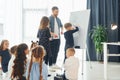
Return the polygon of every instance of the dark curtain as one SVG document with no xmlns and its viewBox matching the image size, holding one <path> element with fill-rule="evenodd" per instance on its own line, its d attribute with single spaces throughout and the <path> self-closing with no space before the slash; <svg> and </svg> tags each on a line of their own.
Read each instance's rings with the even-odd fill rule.
<svg viewBox="0 0 120 80">
<path fill-rule="evenodd" d="M 113 31 L 111 29 L 111 24 L 117 24 L 118 26 L 118 18 L 119 12 L 118 14 L 119 10 L 118 11 L 119 7 L 119 0 L 87 0 L 87 9 L 90 9 L 91 10 L 90 19 L 89 25 L 88 32 L 89 33 L 92 28 L 93 30 L 93 26 L 100 25 L 106 26 L 107 28 L 108 38 L 108 42 L 117 42 L 119 38 L 119 34 L 118 36 L 119 32 L 118 29 L 117 29 Z M 96 54 L 93 42 L 89 36 L 88 34 L 87 39 L 87 42 L 88 52 L 90 56 L 90 59 L 93 61 L 97 60 L 96 59 Z M 119 47 L 115 46 L 109 46 L 109 52 L 112 53 L 118 53 L 119 51 Z M 114 57 L 116 58 L 110 57 L 109 60 L 112 61 L 119 61 L 119 57 Z"/>
</svg>

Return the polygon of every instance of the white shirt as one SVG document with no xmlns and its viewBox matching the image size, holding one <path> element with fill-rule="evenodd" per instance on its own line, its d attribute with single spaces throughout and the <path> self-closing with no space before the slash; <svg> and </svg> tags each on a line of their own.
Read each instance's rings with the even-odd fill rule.
<svg viewBox="0 0 120 80">
<path fill-rule="evenodd" d="M 14 66 L 14 62 L 13 61 L 15 60 L 15 56 L 13 54 L 9 62 L 8 67 L 8 79 L 10 79 L 12 72 L 13 69 L 11 68 Z"/>
<path fill-rule="evenodd" d="M 54 18 L 54 33 L 58 35 L 58 37 L 57 38 L 53 37 L 53 39 L 59 39 L 60 38 L 59 31 L 60 33 L 58 25 L 56 18 Z"/>
<path fill-rule="evenodd" d="M 65 71 L 65 75 L 67 79 L 72 80 L 78 80 L 78 76 L 79 66 L 79 62 L 78 58 L 77 58 L 73 56 L 72 56 L 68 58 L 67 58 L 64 65 Z"/>
</svg>

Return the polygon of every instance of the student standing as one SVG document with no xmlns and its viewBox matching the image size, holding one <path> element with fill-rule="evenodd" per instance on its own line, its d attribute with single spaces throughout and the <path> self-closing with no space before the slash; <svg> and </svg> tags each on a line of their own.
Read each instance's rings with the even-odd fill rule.
<svg viewBox="0 0 120 80">
<path fill-rule="evenodd" d="M 49 18 L 50 22 L 50 28 L 52 36 L 52 41 L 50 42 L 51 46 L 52 54 L 52 60 L 53 64 L 56 64 L 56 62 L 59 50 L 60 46 L 60 28 L 61 30 L 61 34 L 63 34 L 63 26 L 60 19 L 58 17 L 59 10 L 58 7 L 54 6 L 53 8 L 52 6 L 52 14 Z"/>
<path fill-rule="evenodd" d="M 1 42 L 0 49 L 0 56 L 1 60 L 0 58 L 1 62 L 0 60 L 1 64 L 3 73 L 2 72 L 3 78 L 3 79 L 7 76 L 8 68 L 8 64 L 11 57 L 11 55 L 10 55 L 8 47 L 9 47 L 9 41 L 8 40 L 4 40 Z"/>
<path fill-rule="evenodd" d="M 48 61 L 50 60 L 48 59 L 52 59 L 50 57 L 51 55 L 50 42 L 51 35 L 50 32 L 48 25 L 49 27 L 49 18 L 45 16 L 43 17 L 42 17 L 39 28 L 37 36 L 38 39 L 39 37 L 39 45 L 41 45 L 45 48 L 46 52 L 46 54 L 44 58 L 46 64 L 48 65 L 48 62 L 51 67 L 52 63 Z"/>
<path fill-rule="evenodd" d="M 73 33 L 77 32 L 79 29 L 78 27 L 72 27 L 72 24 L 70 23 L 66 23 L 64 26 L 66 30 L 65 34 L 64 32 L 65 41 L 66 39 L 65 46 L 65 60 L 66 58 L 66 50 L 69 48 L 73 48 L 74 46 L 74 45 Z"/>
<path fill-rule="evenodd" d="M 27 57 L 26 56 L 29 52 L 28 46 L 26 44 L 22 43 L 23 44 L 18 45 L 16 53 L 16 57 L 14 61 L 14 64 L 12 72 L 11 77 L 12 80 L 26 80 L 26 75 L 27 61 Z"/>
<path fill-rule="evenodd" d="M 45 55 L 45 51 L 43 47 L 42 46 L 38 46 L 32 50 L 32 54 L 30 62 L 30 64 L 27 70 L 28 70 L 27 73 L 28 75 L 27 80 L 47 80 L 48 74 L 47 66 L 48 65 L 44 64 L 43 59 Z"/>
</svg>

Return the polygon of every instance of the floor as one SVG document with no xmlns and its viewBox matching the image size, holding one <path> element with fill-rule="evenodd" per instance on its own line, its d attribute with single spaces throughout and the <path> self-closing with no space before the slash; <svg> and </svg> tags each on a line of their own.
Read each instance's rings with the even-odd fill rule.
<svg viewBox="0 0 120 80">
<path fill-rule="evenodd" d="M 79 76 L 79 79 L 77 80 L 104 80 L 103 65 L 102 63 L 96 62 L 91 62 L 91 66 L 90 67 L 90 63 L 86 61 L 84 61 L 84 71 L 82 76 L 82 72 L 80 71 L 82 71 L 80 66 Z M 120 80 L 120 63 L 109 63 L 108 72 L 108 80 Z M 60 71 L 58 71 L 58 73 L 56 69 L 56 72 L 53 72 L 52 75 L 55 75 L 57 72 L 59 75 Z M 53 80 L 52 76 L 51 78 L 47 79 L 49 80 Z M 92 65 L 92 69 L 91 67 Z M 112 66 L 113 65 L 115 66 Z"/>
</svg>

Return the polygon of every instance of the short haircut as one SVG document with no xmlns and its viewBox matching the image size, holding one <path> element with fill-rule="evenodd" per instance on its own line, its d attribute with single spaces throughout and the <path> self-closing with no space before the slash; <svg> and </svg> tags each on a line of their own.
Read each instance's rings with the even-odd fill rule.
<svg viewBox="0 0 120 80">
<path fill-rule="evenodd" d="M 59 7 L 55 6 L 53 8 L 52 6 L 52 11 L 57 10 L 59 9 L 57 8 Z"/>
<path fill-rule="evenodd" d="M 67 28 L 72 26 L 72 24 L 71 23 L 68 23 L 64 24 L 65 29 L 67 29 Z"/>
<path fill-rule="evenodd" d="M 73 53 L 74 55 L 75 53 L 75 49 L 73 48 L 68 48 L 67 51 L 69 51 Z"/>
<path fill-rule="evenodd" d="M 15 53 L 17 50 L 17 45 L 16 45 L 12 47 L 11 48 L 10 50 L 11 54 L 15 54 Z"/>
</svg>

